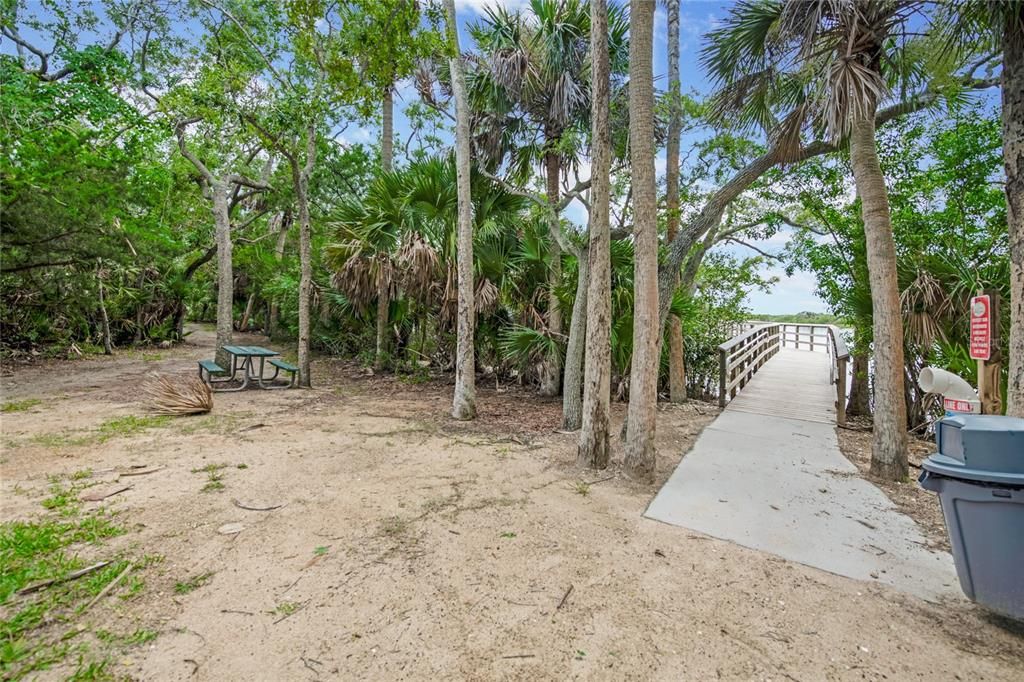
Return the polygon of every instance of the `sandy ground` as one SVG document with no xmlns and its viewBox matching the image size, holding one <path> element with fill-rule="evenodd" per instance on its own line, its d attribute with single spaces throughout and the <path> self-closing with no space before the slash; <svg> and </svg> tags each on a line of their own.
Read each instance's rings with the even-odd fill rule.
<svg viewBox="0 0 1024 682">
<path fill-rule="evenodd" d="M 847 429 L 837 429 L 841 451 L 853 463 L 867 479 L 883 490 L 902 512 L 913 518 L 923 530 L 929 546 L 950 551 L 949 537 L 947 533 L 943 516 L 935 494 L 922 489 L 917 482 L 923 460 L 937 451 L 933 441 L 911 436 L 909 440 L 909 482 L 895 482 L 877 478 L 870 475 L 872 440 L 869 420 L 851 420 L 851 427 Z"/>
<path fill-rule="evenodd" d="M 147 586 L 134 600 L 106 599 L 82 624 L 128 633 L 143 627 L 160 632 L 155 641 L 116 654 L 116 674 L 146 680 L 515 679 L 808 680 L 1024 680 L 1024 638 L 1017 629 L 965 601 L 935 606 L 878 585 L 856 582 L 640 517 L 646 505 L 716 409 L 707 406 L 671 408 L 660 413 L 658 485 L 633 485 L 614 472 L 576 471 L 574 436 L 556 433 L 560 406 L 516 389 L 480 388 L 481 420 L 465 426 L 447 418 L 451 390 L 443 382 L 412 386 L 327 359 L 315 363 L 314 390 L 218 394 L 212 416 L 175 419 L 170 425 L 95 445 L 42 445 L 39 434 L 81 434 L 113 416 L 142 413 L 138 385 L 148 371 L 192 371 L 195 359 L 210 356 L 208 333 L 177 349 L 15 369 L 3 379 L 3 400 L 41 398 L 42 405 L 2 417 L 2 515 L 5 520 L 40 516 L 49 476 L 92 468 L 94 480 L 114 480 L 113 468 L 149 464 L 163 469 L 131 479 L 132 488 L 105 501 L 133 531 L 82 552 L 164 556 L 142 572 Z M 207 475 L 191 470 L 222 463 L 224 490 L 201 493 Z M 186 594 L 176 594 L 175 583 L 210 573 L 207 583 Z M 217 533 L 228 522 L 245 525 L 237 536 Z M 234 503 L 255 507 L 282 506 L 271 511 L 245 511 Z M 57 668 L 41 679 L 56 679 L 69 670 Z"/>
</svg>

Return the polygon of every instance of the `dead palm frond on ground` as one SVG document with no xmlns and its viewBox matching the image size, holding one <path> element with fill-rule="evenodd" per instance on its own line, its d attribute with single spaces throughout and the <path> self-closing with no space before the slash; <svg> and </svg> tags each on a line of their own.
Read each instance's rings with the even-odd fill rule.
<svg viewBox="0 0 1024 682">
<path fill-rule="evenodd" d="M 143 387 L 149 407 L 155 412 L 162 415 L 179 415 L 200 414 L 211 412 L 213 405 L 212 390 L 199 376 L 161 375 L 153 374 Z"/>
</svg>

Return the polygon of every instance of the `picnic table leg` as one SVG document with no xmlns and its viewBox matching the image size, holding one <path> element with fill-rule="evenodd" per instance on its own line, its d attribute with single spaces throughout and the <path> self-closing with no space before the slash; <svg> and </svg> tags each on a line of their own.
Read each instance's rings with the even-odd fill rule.
<svg viewBox="0 0 1024 682">
<path fill-rule="evenodd" d="M 232 369 L 231 376 L 226 379 L 216 381 L 210 380 L 210 389 L 216 392 L 235 392 L 244 390 L 249 384 L 248 370 L 243 373 L 242 382 L 240 386 L 229 388 L 216 388 L 215 384 L 221 384 L 234 382 L 237 369 L 236 358 L 232 355 Z M 242 368 L 248 366 L 244 357 L 242 363 Z"/>
<path fill-rule="evenodd" d="M 257 381 L 258 385 L 261 389 L 265 389 L 266 387 L 263 382 L 264 369 L 265 365 L 265 357 L 261 355 L 259 359 L 260 363 L 259 373 Z"/>
</svg>

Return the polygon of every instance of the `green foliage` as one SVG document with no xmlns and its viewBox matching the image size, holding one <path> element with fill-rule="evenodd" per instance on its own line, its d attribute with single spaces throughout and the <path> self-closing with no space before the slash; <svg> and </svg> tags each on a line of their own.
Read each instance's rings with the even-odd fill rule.
<svg viewBox="0 0 1024 682">
<path fill-rule="evenodd" d="M 72 547 L 81 543 L 99 544 L 106 539 L 125 532 L 101 510 L 83 516 L 66 502 L 60 506 L 71 512 L 59 518 L 50 516 L 40 519 L 0 523 L 0 564 L 5 568 L 0 573 L 0 606 L 4 606 L 4 616 L 0 623 L 0 667 L 15 680 L 47 668 L 77 652 L 86 669 L 97 663 L 86 656 L 85 646 L 72 646 L 71 640 L 77 633 L 71 620 L 75 612 L 103 590 L 129 563 L 124 560 L 115 560 L 106 566 L 77 579 L 64 581 L 71 573 L 85 567 L 86 563 Z M 55 582 L 25 596 L 17 596 L 18 591 L 43 580 Z M 55 639 L 52 632 L 43 633 L 42 628 L 47 623 L 56 624 L 58 635 Z"/>
<path fill-rule="evenodd" d="M 1001 140 L 998 116 L 982 103 L 968 108 L 955 110 L 949 119 L 917 117 L 879 131 L 879 155 L 888 183 L 902 297 L 908 370 L 912 375 L 931 362 L 971 378 L 975 373 L 974 364 L 967 358 L 968 312 L 967 300 L 980 288 L 997 289 L 1009 300 L 1009 264 L 1004 193 L 995 181 L 1002 172 Z M 815 274 L 819 295 L 827 301 L 834 313 L 854 325 L 854 351 L 867 351 L 871 342 L 871 305 L 859 203 L 848 198 L 848 169 L 841 159 L 825 159 L 794 171 L 788 183 L 814 231 L 801 231 L 790 247 L 790 266 L 808 269 Z M 915 392 L 912 418 L 922 419 L 922 397 Z M 1010 331 L 1006 319 L 1000 335 L 1005 354 Z"/>
<path fill-rule="evenodd" d="M 25 411 L 30 409 L 42 403 L 42 399 L 31 398 L 11 401 L 4 402 L 0 411 L 7 413 Z"/>
<path fill-rule="evenodd" d="M 191 577 L 182 581 L 178 581 L 175 585 L 174 590 L 176 594 L 187 594 L 207 584 L 213 576 L 213 572 L 205 572 Z"/>
</svg>

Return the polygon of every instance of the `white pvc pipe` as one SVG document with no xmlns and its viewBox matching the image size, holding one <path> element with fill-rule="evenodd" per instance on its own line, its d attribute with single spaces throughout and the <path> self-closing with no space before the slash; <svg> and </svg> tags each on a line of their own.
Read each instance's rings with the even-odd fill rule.
<svg viewBox="0 0 1024 682">
<path fill-rule="evenodd" d="M 921 389 L 927 393 L 936 393 L 956 400 L 977 400 L 978 396 L 973 387 L 959 376 L 943 369 L 927 367 L 920 371 L 918 383 Z"/>
</svg>

